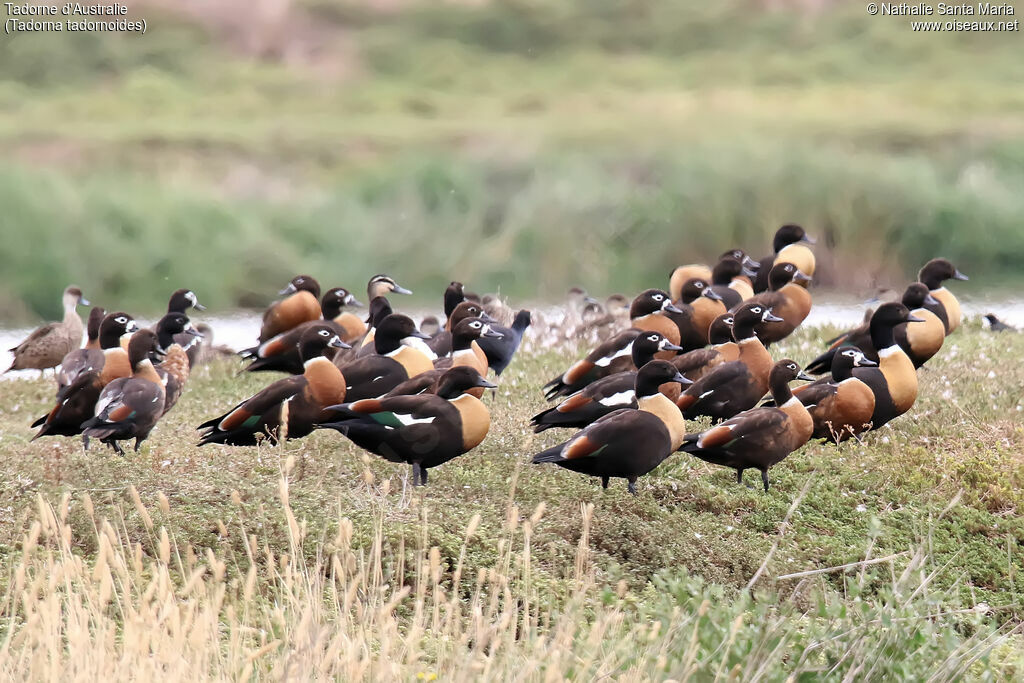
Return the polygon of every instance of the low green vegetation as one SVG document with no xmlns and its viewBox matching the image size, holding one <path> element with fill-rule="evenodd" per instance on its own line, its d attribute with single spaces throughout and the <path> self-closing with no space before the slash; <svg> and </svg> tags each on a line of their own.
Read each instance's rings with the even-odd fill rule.
<svg viewBox="0 0 1024 683">
<path fill-rule="evenodd" d="M 527 418 L 543 406 L 538 388 L 583 349 L 528 350 L 506 372 L 491 405 L 492 431 L 480 448 L 433 471 L 428 488 L 412 490 L 405 469 L 364 453 L 332 431 L 274 448 L 194 447 L 194 426 L 273 380 L 272 376 L 236 376 L 238 364 L 227 359 L 197 370 L 183 398 L 140 450 L 123 459 L 71 439 L 30 440 L 29 423 L 49 407 L 53 391 L 50 379 L 5 382 L 0 415 L 0 613 L 0 670 L 17 677 L 86 672 L 109 675 L 138 670 L 199 677 L 296 674 L 374 679 L 520 677 L 663 679 L 691 675 L 782 680 L 791 674 L 918 679 L 1012 679 L 1020 675 L 1024 525 L 1016 512 L 1024 502 L 1024 430 L 1021 418 L 1024 369 L 1008 360 L 1024 355 L 1024 335 L 992 334 L 969 322 L 921 372 L 921 394 L 912 411 L 878 432 L 839 447 L 813 442 L 773 469 L 771 492 L 736 485 L 733 474 L 679 454 L 640 482 L 640 496 L 629 496 L 621 480 L 604 492 L 597 481 L 562 469 L 529 465 L 529 455 L 565 436 L 559 429 L 534 437 Z M 831 330 L 801 330 L 772 353 L 808 362 Z M 47 648 L 54 637 L 67 646 L 59 653 Z M 181 649 L 191 631 L 194 648 Z"/>
<path fill-rule="evenodd" d="M 712 258 L 729 246 L 767 251 L 770 234 L 781 222 L 798 221 L 824 239 L 819 280 L 826 285 L 863 288 L 908 276 L 926 259 L 941 253 L 988 284 L 1017 279 L 1024 252 L 1020 187 L 1024 181 L 1023 102 L 1018 34 L 914 34 L 904 17 L 868 17 L 860 6 L 824 2 L 815 12 L 737 0 L 694 6 L 691 2 L 566 2 L 382 3 L 322 0 L 289 3 L 280 21 L 256 15 L 240 26 L 230 0 L 217 0 L 200 17 L 153 5 L 138 9 L 152 24 L 146 35 L 19 35 L 0 41 L 0 151 L 8 162 L 0 173 L 0 260 L 19 264 L 0 285 L 0 319 L 56 316 L 62 284 L 75 280 L 97 299 L 116 300 L 141 313 L 159 310 L 167 289 L 186 283 L 216 307 L 259 303 L 300 270 L 356 290 L 374 271 L 387 270 L 414 289 L 456 276 L 483 289 L 551 300 L 576 283 L 597 291 L 635 291 L 660 282 L 674 264 Z"/>
</svg>

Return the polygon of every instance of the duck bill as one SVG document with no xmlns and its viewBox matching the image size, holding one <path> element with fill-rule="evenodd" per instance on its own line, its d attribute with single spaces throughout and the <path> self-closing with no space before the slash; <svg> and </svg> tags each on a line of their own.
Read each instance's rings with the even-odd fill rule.
<svg viewBox="0 0 1024 683">
<path fill-rule="evenodd" d="M 335 335 L 328 343 L 328 346 L 331 347 L 341 349 L 348 349 L 352 348 L 351 345 L 342 340 L 339 336 Z"/>
<path fill-rule="evenodd" d="M 783 318 L 774 315 L 769 308 L 762 316 L 762 322 L 782 322 Z"/>
<path fill-rule="evenodd" d="M 917 317 L 913 315 L 908 315 L 906 319 L 906 322 L 925 322 L 925 320 L 921 318 Z"/>
<path fill-rule="evenodd" d="M 135 320 L 130 320 L 125 328 L 125 333 L 128 334 L 133 333 L 139 330 L 141 328 Z"/>
<path fill-rule="evenodd" d="M 744 276 L 752 278 L 757 276 L 758 269 L 751 267 L 750 268 L 745 262 L 741 268 L 741 272 Z"/>
<path fill-rule="evenodd" d="M 810 236 L 805 234 L 801 239 L 800 242 L 803 242 L 811 245 L 815 245 L 816 243 L 816 239 Z"/>
<path fill-rule="evenodd" d="M 682 310 L 669 300 L 666 300 L 665 304 L 663 305 L 661 310 L 665 312 L 676 313 L 678 314 L 683 312 Z"/>
<path fill-rule="evenodd" d="M 204 311 L 206 310 L 206 306 L 197 302 L 193 304 L 193 308 L 198 311 Z"/>
<path fill-rule="evenodd" d="M 865 357 L 859 357 L 855 363 L 855 367 L 874 367 L 878 366 L 878 363 L 872 360 Z"/>
<path fill-rule="evenodd" d="M 744 255 L 744 258 L 742 262 L 743 266 L 753 272 L 752 274 L 756 275 L 760 268 L 760 263 L 751 258 L 749 255 Z"/>
<path fill-rule="evenodd" d="M 284 288 L 278 291 L 278 295 L 282 296 L 291 294 L 296 293 L 297 289 L 294 284 L 290 283 Z"/>
<path fill-rule="evenodd" d="M 964 281 L 968 281 L 969 279 L 968 277 L 957 269 L 956 268 L 953 277 L 954 279 Z"/>
<path fill-rule="evenodd" d="M 709 288 L 704 290 L 703 295 L 704 296 L 714 301 L 722 301 L 722 297 Z"/>
<path fill-rule="evenodd" d="M 498 385 L 489 381 L 481 376 L 474 385 L 478 387 L 496 389 Z"/>
<path fill-rule="evenodd" d="M 428 335 L 417 329 L 416 329 L 407 336 L 410 337 L 420 339 L 431 339 L 430 335 Z"/>
<path fill-rule="evenodd" d="M 595 298 L 589 295 L 585 295 L 583 298 L 583 302 L 587 304 L 599 304 L 599 301 Z"/>
<path fill-rule="evenodd" d="M 797 270 L 793 276 L 793 280 L 797 282 L 810 282 L 812 279 L 812 277 L 806 274 L 801 271 Z"/>
<path fill-rule="evenodd" d="M 394 293 L 406 295 L 412 295 L 413 291 L 405 288 L 399 285 L 395 284 L 394 288 L 392 290 Z"/>
<path fill-rule="evenodd" d="M 355 298 L 353 295 L 349 294 L 344 301 L 345 305 L 355 307 L 364 307 L 364 304 Z"/>
<path fill-rule="evenodd" d="M 684 349 L 680 346 L 672 343 L 667 340 L 668 339 L 663 339 L 659 344 L 659 350 L 664 351 L 673 351 L 680 352 Z"/>
<path fill-rule="evenodd" d="M 482 337 L 495 338 L 502 338 L 505 336 L 499 332 L 494 330 L 488 326 L 485 326 L 482 331 L 481 334 Z"/>
<path fill-rule="evenodd" d="M 204 335 L 200 332 L 193 326 L 190 323 L 189 327 L 184 330 L 185 333 L 197 338 L 202 339 L 204 338 Z"/>
<path fill-rule="evenodd" d="M 927 305 L 934 306 L 940 303 L 936 298 L 929 293 L 925 296 L 924 303 Z"/>
<path fill-rule="evenodd" d="M 496 323 L 497 320 L 482 310 L 479 316 L 478 316 L 483 322 L 488 323 Z"/>
<path fill-rule="evenodd" d="M 815 381 L 815 378 L 809 375 L 805 371 L 800 371 L 797 376 L 796 379 L 807 381 Z"/>
</svg>

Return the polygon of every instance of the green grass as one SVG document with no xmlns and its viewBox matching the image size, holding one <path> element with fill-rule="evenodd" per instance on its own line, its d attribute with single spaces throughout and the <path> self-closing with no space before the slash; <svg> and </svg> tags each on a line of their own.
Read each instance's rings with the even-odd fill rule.
<svg viewBox="0 0 1024 683">
<path fill-rule="evenodd" d="M 467 597 L 478 570 L 508 563 L 509 543 L 523 543 L 515 528 L 541 508 L 530 529 L 530 575 L 553 629 L 564 610 L 582 632 L 596 626 L 602 599 L 625 610 L 623 629 L 662 619 L 668 629 L 684 613 L 695 619 L 702 599 L 711 599 L 712 611 L 701 617 L 702 666 L 708 666 L 732 620 L 742 614 L 750 650 L 780 648 L 772 668 L 780 677 L 819 636 L 853 658 L 841 665 L 841 653 L 824 657 L 843 671 L 870 660 L 875 647 L 887 648 L 875 666 L 908 679 L 938 667 L 967 638 L 1014 628 L 1024 616 L 1020 587 L 1024 525 L 1017 514 L 1024 489 L 1020 390 L 1024 370 L 1007 360 L 1024 354 L 1024 336 L 994 335 L 968 323 L 920 373 L 921 395 L 913 410 L 884 429 L 841 447 L 812 442 L 772 470 L 771 492 L 735 485 L 733 474 L 678 454 L 641 482 L 639 497 L 628 496 L 621 480 L 604 492 L 597 481 L 562 469 L 528 465 L 529 455 L 564 437 L 565 433 L 528 434 L 528 417 L 543 406 L 538 387 L 576 356 L 573 351 L 555 350 L 521 356 L 503 378 L 492 408 L 492 431 L 480 448 L 432 472 L 430 487 L 412 491 L 404 469 L 363 453 L 335 433 L 318 433 L 280 448 L 195 448 L 193 426 L 263 386 L 271 377 L 233 376 L 237 365 L 225 361 L 198 370 L 180 404 L 163 420 L 140 453 L 122 459 L 97 448 L 85 453 L 76 440 L 46 439 L 29 444 L 29 421 L 46 410 L 53 391 L 50 381 L 6 382 L 0 414 L 0 476 L 3 498 L 0 555 L 9 572 L 22 556 L 24 534 L 38 514 L 37 495 L 53 503 L 67 497 L 70 551 L 89 560 L 97 551 L 92 518 L 110 520 L 129 552 L 137 542 L 148 557 L 156 540 L 127 488 L 133 486 L 184 555 L 202 559 L 210 550 L 242 575 L 252 540 L 275 557 L 299 551 L 309 568 L 330 557 L 330 540 L 350 522 L 353 551 L 378 553 L 387 581 L 415 586 L 416 556 L 435 546 L 447 573 L 462 555 Z M 827 330 L 801 331 L 773 352 L 807 362 Z M 581 533 L 592 583 L 581 605 L 572 601 Z M 891 556 L 891 560 L 872 566 L 784 580 L 781 575 Z M 1022 663 L 1011 647 L 986 665 L 1003 678 Z M 290 524 L 279 497 L 282 468 L 289 482 L 288 506 L 297 521 Z M 898 624 L 899 639 L 871 632 L 874 619 Z M 662 644 L 678 654 L 689 640 L 678 635 Z M 445 669 L 452 661 L 436 652 L 423 657 Z M 301 525 L 306 542 L 296 551 L 293 524 Z M 593 517 L 583 526 L 579 506 L 593 505 Z M 754 602 L 743 591 L 759 571 Z M 466 526 L 479 515 L 478 530 L 466 541 Z M 96 512 L 88 514 L 81 504 L 87 492 Z M 823 662 L 812 647 L 811 671 Z"/>
<path fill-rule="evenodd" d="M 1017 188 L 1024 182 L 1024 94 L 1007 86 L 1023 76 L 1017 34 L 913 34 L 902 17 L 868 17 L 861 8 L 827 4 L 820 13 L 768 9 L 737 0 L 699 7 L 687 2 L 563 2 L 407 3 L 398 11 L 377 10 L 372 3 L 318 0 L 290 4 L 286 25 L 260 33 L 258 21 L 232 26 L 229 0 L 218 0 L 202 18 L 140 8 L 152 22 L 147 36 L 17 36 L 0 41 L 0 150 L 10 162 L 0 177 L 0 259 L 23 265 L 0 288 L 0 311 L 9 319 L 25 309 L 54 317 L 61 283 L 75 280 L 99 299 L 116 299 L 138 310 L 157 311 L 167 287 L 190 286 L 216 306 L 238 305 L 303 270 L 356 290 L 371 273 L 387 269 L 414 287 L 454 277 L 520 296 L 552 298 L 569 286 L 632 291 L 658 283 L 671 265 L 714 257 L 737 244 L 760 253 L 779 223 L 797 221 L 824 238 L 834 255 L 820 269 L 823 283 L 846 288 L 906 277 L 925 259 L 941 253 L 990 281 L 1017 280 L 1024 249 L 1017 219 L 1024 211 Z"/>
</svg>

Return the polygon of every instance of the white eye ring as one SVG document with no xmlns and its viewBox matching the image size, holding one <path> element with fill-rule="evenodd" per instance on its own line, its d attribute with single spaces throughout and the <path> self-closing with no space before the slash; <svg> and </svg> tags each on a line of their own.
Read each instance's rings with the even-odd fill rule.
<svg viewBox="0 0 1024 683">
<path fill-rule="evenodd" d="M 319 333 L 320 336 L 324 336 L 325 337 L 329 335 L 329 332 L 325 330 L 321 330 Z"/>
<path fill-rule="evenodd" d="M 115 318 L 115 321 L 122 324 L 127 322 L 126 318 L 122 316 L 118 316 L 120 317 Z"/>
</svg>

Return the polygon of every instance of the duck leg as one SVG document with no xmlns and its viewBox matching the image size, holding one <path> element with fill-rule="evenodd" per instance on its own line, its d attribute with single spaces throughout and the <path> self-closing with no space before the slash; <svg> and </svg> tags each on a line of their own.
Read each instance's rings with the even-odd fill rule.
<svg viewBox="0 0 1024 683">
<path fill-rule="evenodd" d="M 413 487 L 424 485 L 426 482 L 425 474 L 419 462 L 412 462 Z"/>
<path fill-rule="evenodd" d="M 627 487 L 629 492 L 634 496 L 638 495 L 636 487 L 637 478 L 635 477 L 628 478 L 628 483 Z"/>
<path fill-rule="evenodd" d="M 428 482 L 428 469 L 420 464 L 421 485 L 426 486 Z"/>
<path fill-rule="evenodd" d="M 736 471 L 737 484 L 743 484 L 743 469 L 739 468 Z"/>
<path fill-rule="evenodd" d="M 140 436 L 135 439 L 134 451 L 137 452 L 139 451 L 142 440 Z"/>
<path fill-rule="evenodd" d="M 84 435 L 82 437 L 83 450 L 88 451 L 90 439 L 88 436 Z"/>
<path fill-rule="evenodd" d="M 602 488 L 606 490 L 609 486 L 610 481 L 610 477 L 601 477 Z"/>
<path fill-rule="evenodd" d="M 769 489 L 769 481 L 767 469 L 763 469 L 761 472 L 761 477 L 763 484 L 765 493 L 767 493 Z"/>
</svg>

